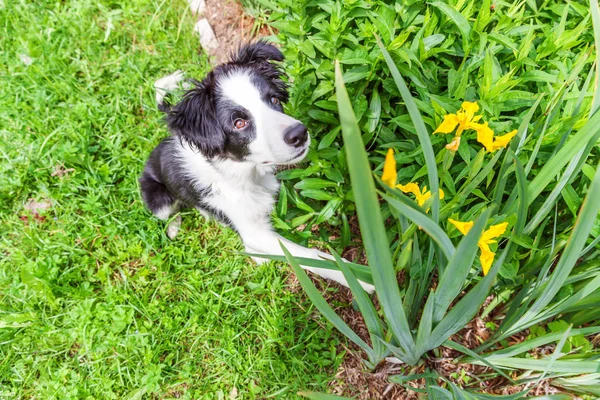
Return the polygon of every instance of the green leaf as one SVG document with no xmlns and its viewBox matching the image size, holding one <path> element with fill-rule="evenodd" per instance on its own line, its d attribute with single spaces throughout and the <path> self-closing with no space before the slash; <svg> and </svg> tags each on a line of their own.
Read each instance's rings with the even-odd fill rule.
<svg viewBox="0 0 600 400">
<path fill-rule="evenodd" d="M 528 201 L 530 205 L 554 178 L 559 175 L 562 168 L 574 158 L 576 157 L 577 153 L 589 143 L 596 143 L 600 137 L 600 129 L 597 128 L 600 126 L 600 113 L 595 113 L 585 125 L 565 144 L 563 148 L 548 160 L 528 186 Z M 505 213 L 509 214 L 515 211 L 511 208 Z"/>
<path fill-rule="evenodd" d="M 600 9 L 598 4 L 598 0 L 590 0 L 590 10 L 592 18 L 593 27 L 594 35 L 594 41 L 596 49 L 596 74 L 594 88 L 595 88 L 593 100 L 590 113 L 592 116 L 597 111 L 600 106 Z"/>
<path fill-rule="evenodd" d="M 436 223 L 428 216 L 408 205 L 404 203 L 411 201 L 409 199 L 396 189 L 394 189 L 396 196 L 400 198 L 402 197 L 406 199 L 403 203 L 397 199 L 382 193 L 381 195 L 388 203 L 392 207 L 416 225 L 425 231 L 439 246 L 447 259 L 451 259 L 455 252 L 454 246 L 447 235 L 440 226 Z"/>
<path fill-rule="evenodd" d="M 495 358 L 504 358 L 516 356 L 557 341 L 562 337 L 563 332 L 558 332 L 556 333 L 551 333 L 524 341 L 488 354 L 482 355 L 485 359 L 491 361 Z M 594 335 L 600 332 L 600 326 L 593 326 L 595 327 L 590 327 L 571 330 L 571 335 Z M 474 360 L 468 357 L 464 362 L 471 362 Z"/>
<path fill-rule="evenodd" d="M 373 284 L 370 267 L 350 262 L 346 262 L 346 264 L 352 271 L 355 276 L 361 281 Z M 319 260 L 310 258 L 296 257 L 296 260 L 303 265 L 324 269 L 339 270 L 335 263 L 329 260 Z M 284 256 L 268 255 L 242 252 L 241 254 L 252 257 L 256 257 L 268 259 L 274 261 L 287 262 L 287 258 Z"/>
<path fill-rule="evenodd" d="M 331 113 L 318 109 L 315 108 L 308 111 L 309 116 L 318 121 L 327 123 L 337 125 L 338 123 L 337 119 Z"/>
<path fill-rule="evenodd" d="M 405 352 L 411 356 L 404 362 L 414 363 L 418 360 L 414 355 L 415 345 L 403 307 L 399 306 L 402 302 L 391 257 L 384 225 L 368 158 L 362 139 L 342 77 L 342 73 L 338 62 L 336 62 L 336 90 L 341 124 L 348 164 L 361 231 L 375 286 L 380 303 L 389 326 Z"/>
<path fill-rule="evenodd" d="M 435 294 L 432 289 L 429 294 L 428 298 L 425 304 L 417 332 L 416 345 L 417 350 L 417 354 L 422 354 L 427 351 L 426 347 L 427 341 L 431 333 L 433 320 L 433 315 L 435 298 Z"/>
<path fill-rule="evenodd" d="M 306 178 L 294 185 L 295 188 L 300 190 L 313 189 L 320 189 L 332 187 L 336 187 L 338 185 L 334 182 L 318 178 Z"/>
<path fill-rule="evenodd" d="M 337 198 L 330 201 L 323 207 L 319 213 L 318 217 L 315 222 L 315 224 L 319 224 L 329 220 L 335 213 L 344 200 L 340 198 Z"/>
<path fill-rule="evenodd" d="M 371 113 L 368 120 L 368 131 L 372 133 L 375 132 L 380 119 L 381 113 L 381 99 L 378 92 L 377 87 L 373 91 L 369 107 Z"/>
<path fill-rule="evenodd" d="M 392 75 L 408 111 L 417 133 L 422 149 L 427 169 L 429 188 L 433 194 L 437 194 L 439 189 L 439 182 L 438 178 L 437 165 L 429 134 L 415 102 L 405 82 L 388 52 L 379 38 L 380 37 L 376 37 L 378 45 L 381 50 Z M 439 197 L 434 195 L 431 207 L 433 221 L 437 223 L 439 216 Z"/>
<path fill-rule="evenodd" d="M 321 190 L 312 189 L 308 189 L 306 190 L 302 190 L 300 193 L 303 197 L 317 200 L 321 200 L 328 201 L 336 199 L 336 196 L 328 192 Z"/>
<path fill-rule="evenodd" d="M 511 141 L 510 148 L 515 154 L 519 154 L 522 145 L 527 138 L 528 126 L 537 108 L 544 95 L 540 95 L 534 104 L 529 110 L 525 117 L 521 122 L 518 129 L 517 134 L 513 140 Z M 494 202 L 499 205 L 502 204 L 502 199 L 507 181 L 507 179 L 502 178 L 496 180 L 496 186 L 494 190 Z M 508 167 L 511 156 L 509 152 L 507 152 L 499 173 L 499 177 L 504 177 Z"/>
<path fill-rule="evenodd" d="M 361 67 L 356 67 L 349 70 L 345 73 L 343 77 L 345 82 L 350 83 L 358 81 L 363 79 L 369 76 L 370 72 L 370 67 L 368 66 L 359 66 Z"/>
<path fill-rule="evenodd" d="M 528 204 L 526 187 L 527 183 L 523 166 L 518 157 L 517 158 L 509 148 L 509 152 L 513 157 L 517 181 L 518 205 L 517 218 L 514 228 L 514 236 L 519 237 L 522 233 L 527 218 Z"/>
<path fill-rule="evenodd" d="M 292 267 L 300 283 L 308 297 L 315 306 L 323 315 L 328 320 L 343 334 L 350 340 L 356 344 L 371 357 L 373 356 L 373 350 L 339 317 L 317 289 L 310 279 L 305 271 L 300 266 L 297 260 L 292 256 L 284 245 L 280 241 L 280 245 L 288 262 Z"/>
<path fill-rule="evenodd" d="M 481 279 L 447 314 L 434 329 L 428 341 L 427 348 L 433 349 L 439 346 L 452 335 L 461 329 L 472 319 L 479 309 L 490 292 L 492 285 L 500 267 L 504 261 L 510 248 L 510 243 L 494 263 L 488 274 Z"/>
<path fill-rule="evenodd" d="M 451 6 L 445 3 L 441 2 L 433 2 L 429 4 L 437 8 L 441 11 L 457 26 L 461 33 L 464 41 L 468 43 L 471 30 L 471 26 L 465 17 Z"/>
<path fill-rule="evenodd" d="M 499 374 L 505 378 L 510 382 L 515 383 L 515 381 L 485 358 L 477 354 L 473 351 L 465 347 L 458 343 L 456 343 L 448 339 L 443 345 L 444 346 L 458 351 L 462 353 L 470 356 L 470 358 L 460 360 L 466 363 L 471 359 L 477 360 L 487 366 L 495 370 Z"/>
<path fill-rule="evenodd" d="M 560 289 L 577 261 L 600 212 L 600 174 L 600 167 L 597 167 L 594 179 L 590 186 L 585 200 L 576 221 L 575 225 L 563 252 L 546 286 L 534 303 L 521 318 L 506 331 L 503 336 L 506 337 L 531 325 L 535 317 L 549 304 Z M 596 113 L 595 116 L 600 116 L 600 113 Z"/>
<path fill-rule="evenodd" d="M 478 250 L 478 241 L 485 227 L 490 214 L 489 209 L 479 217 L 473 227 L 468 233 L 460 242 L 454 254 L 450 259 L 448 264 L 441 277 L 437 288 L 435 292 L 435 305 L 433 318 L 434 322 L 439 322 L 450 305 L 457 295 L 461 292 Z"/>
<path fill-rule="evenodd" d="M 335 258 L 337 264 L 344 276 L 352 293 L 362 315 L 370 335 L 373 346 L 374 354 L 374 358 L 370 360 L 373 368 L 386 356 L 387 350 L 382 346 L 381 342 L 378 338 L 385 339 L 382 323 L 374 306 L 368 295 L 361 286 L 349 267 L 342 260 L 334 250 L 330 247 L 330 252 Z"/>
<path fill-rule="evenodd" d="M 502 367 L 535 371 L 544 371 L 565 374 L 574 374 L 593 373 L 600 372 L 600 364 L 598 361 L 576 360 L 560 360 L 552 362 L 550 359 L 537 359 L 515 358 L 495 358 L 492 363 L 497 366 Z M 473 364 L 482 365 L 484 364 L 474 360 Z"/>
<path fill-rule="evenodd" d="M 544 203 L 539 207 L 537 212 L 531 219 L 525 228 L 524 234 L 531 234 L 545 218 L 550 211 L 554 208 L 555 204 L 563 189 L 577 172 L 580 160 L 584 153 L 585 148 L 582 148 L 569 163 L 562 175 L 559 181 L 558 181 L 550 194 L 546 196 Z"/>
</svg>

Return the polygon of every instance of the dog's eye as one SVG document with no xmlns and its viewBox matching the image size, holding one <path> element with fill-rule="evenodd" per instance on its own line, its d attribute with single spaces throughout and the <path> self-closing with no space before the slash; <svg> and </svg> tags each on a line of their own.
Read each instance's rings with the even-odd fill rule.
<svg viewBox="0 0 600 400">
<path fill-rule="evenodd" d="M 278 105 L 280 104 L 280 100 L 277 98 L 273 96 L 272 96 L 270 100 L 273 105 Z"/>
<path fill-rule="evenodd" d="M 237 129 L 242 129 L 247 126 L 248 122 L 246 120 L 239 118 L 234 121 L 234 127 Z"/>
</svg>

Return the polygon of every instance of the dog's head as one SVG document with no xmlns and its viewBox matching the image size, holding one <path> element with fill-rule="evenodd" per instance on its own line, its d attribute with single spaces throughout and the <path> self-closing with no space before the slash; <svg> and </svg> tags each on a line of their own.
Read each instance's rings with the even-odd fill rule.
<svg viewBox="0 0 600 400">
<path fill-rule="evenodd" d="M 300 161 L 306 156 L 310 140 L 306 127 L 297 120 L 285 114 L 282 106 L 288 99 L 287 86 L 281 79 L 283 72 L 272 61 L 283 61 L 283 55 L 277 48 L 270 44 L 260 41 L 241 48 L 229 63 L 217 67 L 201 82 L 194 81 L 194 87 L 185 94 L 181 101 L 168 111 L 167 122 L 171 131 L 208 158 L 224 158 L 261 164 L 292 164 Z"/>
</svg>

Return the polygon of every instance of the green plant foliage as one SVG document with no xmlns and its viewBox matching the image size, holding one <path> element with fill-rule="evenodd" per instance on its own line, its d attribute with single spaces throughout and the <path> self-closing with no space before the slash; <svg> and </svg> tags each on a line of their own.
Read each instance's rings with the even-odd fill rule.
<svg viewBox="0 0 600 400">
<path fill-rule="evenodd" d="M 307 167 L 281 172 L 281 178 L 302 187 L 306 181 L 319 183 L 319 198 L 310 192 L 294 195 L 287 191 L 287 209 L 277 218 L 301 220 L 307 230 L 299 235 L 310 238 L 322 209 L 328 209 L 329 222 L 341 235 L 331 244 L 339 250 L 348 244 L 347 220 L 356 213 L 380 307 L 378 319 L 360 287 L 350 284 L 367 319 L 372 342 L 384 345 L 389 352 L 407 364 L 417 364 L 443 344 L 465 354 L 463 361 L 487 366 L 511 381 L 503 369 L 531 370 L 518 383 L 562 378 L 564 387 L 573 386 L 573 377 L 587 373 L 583 392 L 595 393 L 598 352 L 589 344 L 600 318 L 599 210 L 600 186 L 600 119 L 594 62 L 594 24 L 600 20 L 596 0 L 587 5 L 549 1 L 539 8 L 537 2 L 497 3 L 468 1 L 432 3 L 401 1 L 391 5 L 375 1 L 346 1 L 288 2 L 281 0 L 273 3 L 272 24 L 279 29 L 293 83 L 289 108 L 295 115 L 304 116 L 316 142 Z M 474 350 L 448 340 L 480 312 L 496 316 L 488 322 L 490 337 Z M 428 389 L 431 396 L 478 398 L 434 374 Z M 471 122 L 458 141 L 452 134 L 434 133 L 448 117 Z M 528 354 L 533 348 L 554 343 L 553 353 L 535 360 Z M 372 346 L 366 349 L 369 367 L 386 355 Z M 463 101 L 478 103 L 477 117 L 465 117 L 467 108 L 458 113 Z M 509 346 L 506 338 L 532 328 L 526 341 Z M 308 278 L 303 281 L 314 302 L 323 300 Z M 338 267 L 348 275 L 354 272 L 338 258 Z M 400 270 L 405 278 L 398 283 L 393 274 Z M 485 139 L 484 122 L 494 135 Z M 510 132 L 507 142 L 489 150 Z M 492 294 L 493 301 L 481 311 L 483 303 Z M 319 227 L 323 240 L 329 230 Z M 461 231 L 469 220 L 468 233 Z"/>
<path fill-rule="evenodd" d="M 570 131 L 584 124 L 591 98 L 579 77 L 589 75 L 593 60 L 593 31 L 588 7 L 577 3 L 551 2 L 538 9 L 525 2 L 503 3 L 464 1 L 453 6 L 442 2 L 403 1 L 392 4 L 376 1 L 282 1 L 264 3 L 271 9 L 270 24 L 277 29 L 287 58 L 287 67 L 293 81 L 289 111 L 307 122 L 315 145 L 304 168 L 282 171 L 279 177 L 300 190 L 299 196 L 287 190 L 288 207 L 277 214 L 283 228 L 303 227 L 296 240 L 309 238 L 314 225 L 322 225 L 326 214 L 329 226 L 340 233 L 332 244 L 340 252 L 348 243 L 349 227 L 343 222 L 355 214 L 353 198 L 348 189 L 349 172 L 336 112 L 334 85 L 334 59 L 339 59 L 344 71 L 344 78 L 372 165 L 378 170 L 387 147 L 398 149 L 399 183 L 416 182 L 432 185 L 425 166 L 428 155 L 422 146 L 420 129 L 412 125 L 408 103 L 400 100 L 400 92 L 376 42 L 376 33 L 380 36 L 398 70 L 405 78 L 427 130 L 430 134 L 447 114 L 456 111 L 463 100 L 476 100 L 490 126 L 497 132 L 507 132 L 518 127 L 530 110 L 533 123 L 520 132 L 514 150 L 535 152 L 536 156 L 528 158 L 527 180 L 537 179 L 530 198 L 535 210 L 547 189 L 548 179 L 565 165 L 549 168 L 538 178 L 539 169 L 561 146 Z M 484 169 L 487 157 L 479 158 L 481 146 L 472 139 L 464 142 L 454 158 L 441 164 L 438 184 L 458 202 L 469 203 L 466 195 L 472 192 L 489 199 L 489 191 L 476 187 L 476 182 L 485 182 L 488 189 L 491 177 L 501 172 L 493 168 Z M 571 202 L 568 214 L 573 215 L 578 200 L 571 195 L 587 183 L 579 177 L 572 176 L 555 195 L 560 201 Z M 450 141 L 451 135 L 429 136 L 436 148 Z M 317 236 L 329 242 L 330 230 L 321 226 Z M 304 180 L 320 182 L 314 191 L 304 187 Z M 568 162 L 574 157 L 565 151 L 557 160 Z M 503 188 L 495 193 L 497 202 L 505 192 Z M 504 268 L 500 275 L 514 279 Z M 539 118 L 550 113 L 552 118 Z"/>
</svg>

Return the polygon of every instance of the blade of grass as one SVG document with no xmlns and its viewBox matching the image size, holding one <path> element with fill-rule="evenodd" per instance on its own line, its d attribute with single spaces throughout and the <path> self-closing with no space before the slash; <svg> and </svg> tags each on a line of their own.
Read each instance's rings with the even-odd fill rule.
<svg viewBox="0 0 600 400">
<path fill-rule="evenodd" d="M 416 350 L 418 354 L 423 354 L 426 350 L 426 346 L 427 340 L 431 333 L 435 297 L 435 293 L 431 291 L 425 304 L 417 332 L 416 346 Z"/>
<path fill-rule="evenodd" d="M 598 235 L 582 252 L 581 257 L 584 257 L 589 252 L 595 248 L 598 243 L 600 243 L 600 235 Z"/>
<path fill-rule="evenodd" d="M 557 359 L 563 356 L 562 349 L 570 335 L 571 330 L 573 325 L 569 325 L 569 327 L 563 332 L 561 337 L 556 346 L 549 360 L 549 363 L 542 373 L 538 378 L 533 386 L 538 386 L 541 381 L 545 378 L 549 371 L 555 363 Z"/>
<path fill-rule="evenodd" d="M 453 349 L 462 353 L 470 356 L 470 358 L 462 360 L 461 361 L 469 362 L 467 360 L 471 359 L 475 359 L 482 363 L 491 368 L 506 379 L 515 385 L 515 381 L 506 374 L 500 369 L 494 366 L 490 361 L 458 343 L 454 342 L 450 340 L 445 341 L 442 346 Z"/>
<path fill-rule="evenodd" d="M 336 328 L 349 339 L 359 346 L 371 359 L 373 356 L 373 351 L 366 342 L 365 342 L 339 317 L 317 289 L 310 279 L 307 274 L 300 266 L 297 260 L 292 256 L 284 245 L 280 241 L 280 245 L 289 263 L 292 267 L 300 283 L 308 297 L 315 306 L 332 324 Z"/>
<path fill-rule="evenodd" d="M 382 53 L 398 89 L 400 93 L 414 125 L 421 145 L 426 164 L 430 191 L 435 194 L 438 193 L 439 185 L 437 166 L 435 155 L 428 132 L 422 117 L 410 92 L 404 80 L 393 61 L 387 50 L 378 36 L 376 36 L 377 43 Z M 433 196 L 433 201 L 431 206 L 433 221 L 438 222 L 439 218 L 439 200 L 438 196 Z"/>
<path fill-rule="evenodd" d="M 335 69 L 336 73 L 336 90 L 339 114 L 342 127 L 342 131 L 359 222 L 365 247 L 371 270 L 374 284 L 389 327 L 396 337 L 409 358 L 403 361 L 411 364 L 416 363 L 415 350 L 415 343 L 405 314 L 393 264 L 373 178 L 367 155 L 351 104 L 343 80 L 339 61 L 336 61 Z"/>
<path fill-rule="evenodd" d="M 561 313 L 566 310 L 568 310 L 582 300 L 592 294 L 597 293 L 598 288 L 600 288 L 600 274 L 599 274 L 582 288 L 574 294 L 570 296 L 564 301 L 558 304 L 552 308 L 535 317 L 532 322 L 536 323 L 541 322 L 549 319 L 556 315 Z"/>
<path fill-rule="evenodd" d="M 398 359 L 403 360 L 409 357 L 404 350 L 397 347 L 391 344 L 387 341 L 381 338 L 377 337 L 375 338 L 380 341 L 382 345 L 384 345 L 392 354 L 398 358 Z"/>
<path fill-rule="evenodd" d="M 595 360 L 590 361 L 578 360 L 561 360 L 551 363 L 549 359 L 536 359 L 514 358 L 498 358 L 493 361 L 494 365 L 502 367 L 517 369 L 536 371 L 545 371 L 563 374 L 579 374 L 600 372 L 600 363 Z M 482 365 L 484 364 L 474 360 L 473 364 Z"/>
<path fill-rule="evenodd" d="M 528 223 L 526 227 L 524 233 L 529 234 L 535 230 L 547 215 L 551 211 L 565 186 L 570 182 L 572 178 L 578 171 L 579 161 L 583 155 L 585 150 L 583 147 L 569 163 L 566 169 L 563 173 L 559 181 L 538 210 L 534 216 Z"/>
<path fill-rule="evenodd" d="M 517 214 L 517 220 L 514 227 L 514 233 L 516 236 L 520 236 L 524 228 L 527 217 L 528 211 L 527 186 L 526 174 L 522 164 L 517 156 L 509 150 L 513 158 L 515 169 L 515 173 L 517 180 L 518 205 Z M 509 254 L 509 259 L 511 258 L 512 254 Z"/>
<path fill-rule="evenodd" d="M 544 95 L 540 95 L 534 104 L 530 109 L 519 126 L 517 134 L 515 138 L 511 143 L 510 148 L 516 152 L 521 139 L 527 137 L 528 125 Z M 493 197 L 496 204 L 501 204 L 502 197 L 503 197 L 506 184 L 508 180 L 504 178 L 511 159 L 511 152 L 507 152 L 504 159 L 498 176 L 501 179 L 497 179 Z"/>
<path fill-rule="evenodd" d="M 520 236 L 524 228 L 527 217 L 528 211 L 526 176 L 523 166 L 518 157 L 513 153 L 511 149 L 508 149 L 508 152 L 512 157 L 515 169 L 515 174 L 517 179 L 517 183 L 516 187 L 518 195 L 518 205 L 516 222 L 513 228 L 513 233 L 516 237 Z M 513 255 L 517 248 L 517 246 L 512 246 L 507 255 L 507 259 L 512 259 Z"/>
<path fill-rule="evenodd" d="M 300 391 L 302 392 L 298 392 L 298 395 L 305 397 L 312 400 L 352 400 L 351 398 L 345 397 L 329 394 L 314 392 L 308 392 Z"/>
<path fill-rule="evenodd" d="M 573 112 L 571 113 L 571 117 L 576 117 L 579 113 L 590 84 L 592 76 L 596 76 L 593 71 L 596 69 L 596 63 L 595 61 L 590 70 L 586 79 L 581 87 L 579 96 Z M 571 124 L 569 124 L 569 127 L 562 136 L 560 140 L 552 154 L 554 154 L 560 150 L 570 135 L 573 129 L 575 121 Z"/>
<path fill-rule="evenodd" d="M 526 177 L 531 170 L 539 152 L 548 127 L 555 119 L 559 114 L 565 97 L 575 85 L 573 83 L 571 88 L 567 88 L 567 83 L 565 82 L 564 86 L 560 90 L 560 98 L 555 102 L 546 110 L 545 115 L 548 115 L 545 120 L 537 141 L 535 146 L 529 157 L 528 161 L 525 167 L 525 171 Z"/>
<path fill-rule="evenodd" d="M 444 212 L 450 212 L 458 208 L 469 196 L 475 188 L 477 188 L 482 181 L 487 178 L 502 154 L 502 150 L 497 152 L 481 171 L 471 180 L 467 180 L 459 190 L 453 200 L 447 203 L 447 204 L 444 208 Z M 447 216 L 445 214 L 441 217 L 445 218 Z"/>
</svg>

